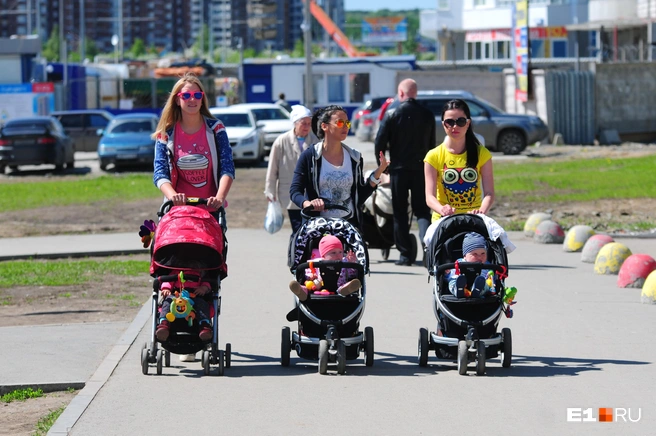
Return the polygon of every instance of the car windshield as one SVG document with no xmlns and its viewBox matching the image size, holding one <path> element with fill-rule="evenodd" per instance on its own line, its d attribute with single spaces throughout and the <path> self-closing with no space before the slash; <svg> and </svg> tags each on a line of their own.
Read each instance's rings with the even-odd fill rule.
<svg viewBox="0 0 656 436">
<path fill-rule="evenodd" d="M 115 122 L 110 125 L 108 129 L 108 133 L 112 134 L 123 133 L 150 133 L 154 130 L 152 124 L 150 120 L 132 120 L 128 121 L 121 121 Z"/>
<path fill-rule="evenodd" d="M 249 117 L 247 113 L 223 113 L 214 115 L 227 127 L 253 127 Z"/>
<path fill-rule="evenodd" d="M 288 120 L 289 118 L 282 110 L 274 108 L 267 109 L 251 109 L 257 121 L 264 120 Z"/>
<path fill-rule="evenodd" d="M 506 113 L 505 111 L 499 108 L 493 104 L 486 100 L 477 96 L 476 99 L 487 106 L 489 108 L 499 113 Z"/>
</svg>

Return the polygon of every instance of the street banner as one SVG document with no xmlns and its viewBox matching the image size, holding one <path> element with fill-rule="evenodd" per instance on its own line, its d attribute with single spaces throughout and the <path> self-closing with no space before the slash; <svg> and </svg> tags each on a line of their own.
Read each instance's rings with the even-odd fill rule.
<svg viewBox="0 0 656 436">
<path fill-rule="evenodd" d="M 529 52 L 528 1 L 529 0 L 517 0 L 513 5 L 513 65 L 516 75 L 516 85 L 515 98 L 517 101 L 526 102 L 528 98 Z"/>
<path fill-rule="evenodd" d="M 407 18 L 400 16 L 394 17 L 372 17 L 363 19 L 362 28 L 362 42 L 366 44 L 371 44 L 391 42 L 402 42 L 407 40 Z"/>
</svg>

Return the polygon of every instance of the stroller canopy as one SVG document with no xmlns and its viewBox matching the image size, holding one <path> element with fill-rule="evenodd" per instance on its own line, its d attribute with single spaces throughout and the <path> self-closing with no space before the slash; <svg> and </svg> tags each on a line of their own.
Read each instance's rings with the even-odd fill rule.
<svg viewBox="0 0 656 436">
<path fill-rule="evenodd" d="M 333 235 L 339 238 L 346 243 L 345 250 L 351 249 L 355 253 L 357 260 L 364 268 L 365 275 L 367 274 L 369 265 L 368 253 L 365 242 L 356 227 L 344 219 L 338 218 L 331 218 L 317 217 L 306 221 L 290 241 L 288 257 L 288 265 L 293 274 L 298 265 L 308 260 L 311 253 L 312 248 L 318 247 L 318 243 L 322 236 L 329 234 Z"/>
<path fill-rule="evenodd" d="M 155 234 L 151 265 L 151 274 L 155 274 L 159 268 L 174 269 L 193 269 L 204 270 L 221 269 L 223 265 L 224 241 L 222 229 L 214 217 L 205 209 L 194 206 L 176 206 L 163 216 L 157 227 Z"/>
</svg>

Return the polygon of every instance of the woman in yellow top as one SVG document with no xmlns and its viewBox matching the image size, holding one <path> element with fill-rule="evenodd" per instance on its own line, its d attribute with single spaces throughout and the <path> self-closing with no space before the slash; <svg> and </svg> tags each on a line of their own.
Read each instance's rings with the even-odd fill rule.
<svg viewBox="0 0 656 436">
<path fill-rule="evenodd" d="M 446 135 L 444 142 L 427 153 L 424 160 L 424 169 L 426 185 L 426 202 L 433 212 L 432 217 L 433 222 L 441 217 L 459 213 L 487 214 L 494 201 L 494 184 L 491 154 L 476 138 L 472 129 L 470 111 L 465 101 L 457 99 L 447 102 L 442 113 L 442 122 Z"/>
</svg>

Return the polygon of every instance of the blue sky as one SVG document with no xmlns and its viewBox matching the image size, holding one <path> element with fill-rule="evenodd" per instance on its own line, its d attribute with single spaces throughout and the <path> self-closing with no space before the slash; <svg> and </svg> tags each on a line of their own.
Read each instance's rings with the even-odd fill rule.
<svg viewBox="0 0 656 436">
<path fill-rule="evenodd" d="M 405 10 L 414 9 L 435 9 L 437 5 L 437 0 L 388 0 L 345 0 L 344 3 L 346 11 L 355 10 L 374 10 L 384 9 L 397 10 L 401 9 Z"/>
</svg>

